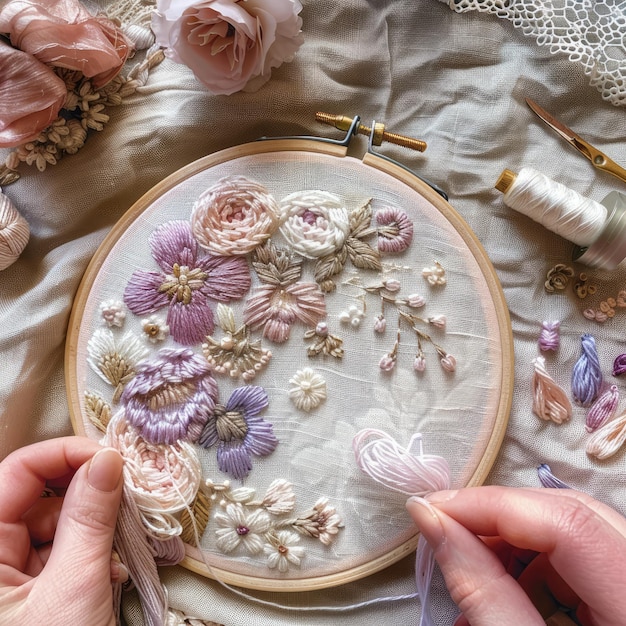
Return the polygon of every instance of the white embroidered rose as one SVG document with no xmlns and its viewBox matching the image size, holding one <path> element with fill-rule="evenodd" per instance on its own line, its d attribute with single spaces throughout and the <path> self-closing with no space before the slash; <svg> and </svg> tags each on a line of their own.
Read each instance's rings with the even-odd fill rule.
<svg viewBox="0 0 626 626">
<path fill-rule="evenodd" d="M 341 248 L 349 234 L 350 228 L 349 215 L 340 198 L 333 193 L 317 190 L 309 190 L 290 194 L 280 201 L 281 224 L 280 231 L 295 253 L 307 258 L 319 258 L 333 253 Z"/>
<path fill-rule="evenodd" d="M 156 10 L 152 18 L 152 27 L 158 44 L 165 48 L 165 54 L 173 60 L 186 65 L 193 71 L 197 79 L 213 93 L 229 95 L 245 88 L 248 92 L 256 90 L 269 80 L 271 69 L 291 60 L 303 41 L 301 34 L 302 19 L 298 16 L 302 6 L 298 0 L 157 0 Z"/>
</svg>

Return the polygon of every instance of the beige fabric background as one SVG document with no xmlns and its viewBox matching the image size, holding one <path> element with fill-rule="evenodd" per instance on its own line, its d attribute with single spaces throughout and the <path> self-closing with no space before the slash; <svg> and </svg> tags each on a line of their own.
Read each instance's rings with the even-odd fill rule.
<svg viewBox="0 0 626 626">
<path fill-rule="evenodd" d="M 74 294 L 89 259 L 109 229 L 138 197 L 167 175 L 203 155 L 262 136 L 334 133 L 314 121 L 314 111 L 321 110 L 384 120 L 390 130 L 423 138 L 430 146 L 423 155 L 390 146 L 385 152 L 446 189 L 452 204 L 474 229 L 494 264 L 510 309 L 515 342 L 515 396 L 506 440 L 488 482 L 509 485 L 538 485 L 535 467 L 546 461 L 563 480 L 625 511 L 624 452 L 601 464 L 585 455 L 584 409 L 576 408 L 572 422 L 562 426 L 543 423 L 531 413 L 530 385 L 541 322 L 546 319 L 562 320 L 561 350 L 548 357 L 548 369 L 568 389 L 570 372 L 580 352 L 580 336 L 587 331 L 596 337 L 604 374 L 624 392 L 624 383 L 610 376 L 613 358 L 626 350 L 624 339 L 625 312 L 603 325 L 584 319 L 581 310 L 626 286 L 626 270 L 588 272 L 599 293 L 582 302 L 571 291 L 549 296 L 543 287 L 546 272 L 557 262 L 569 262 L 572 245 L 505 207 L 493 186 L 502 169 L 530 166 L 598 201 L 614 188 L 626 191 L 625 184 L 599 172 L 539 123 L 523 102 L 530 96 L 617 161 L 626 164 L 626 124 L 623 110 L 604 102 L 577 64 L 536 45 L 504 20 L 482 13 L 457 14 L 436 0 L 308 0 L 303 8 L 305 43 L 293 62 L 276 70 L 270 83 L 257 93 L 218 97 L 207 94 L 188 70 L 167 60 L 154 69 L 146 85 L 121 108 L 111 109 L 112 119 L 106 130 L 91 137 L 80 153 L 41 173 L 27 167 L 21 180 L 4 190 L 31 224 L 33 238 L 19 261 L 0 274 L 0 458 L 21 445 L 71 433 L 64 383 L 63 354 L 66 327 Z M 290 624 L 416 624 L 420 609 L 416 601 L 391 603 L 345 613 L 278 611 L 241 599 L 216 584 L 177 568 L 162 571 L 173 608 L 230 626 Z M 271 594 L 260 597 L 290 605 L 342 605 L 414 590 L 411 558 L 364 581 L 322 592 L 295 595 Z M 456 612 L 438 576 L 434 592 L 435 614 L 439 624 L 450 624 Z M 131 595 L 124 609 L 128 623 L 139 626 L 142 619 Z"/>
</svg>

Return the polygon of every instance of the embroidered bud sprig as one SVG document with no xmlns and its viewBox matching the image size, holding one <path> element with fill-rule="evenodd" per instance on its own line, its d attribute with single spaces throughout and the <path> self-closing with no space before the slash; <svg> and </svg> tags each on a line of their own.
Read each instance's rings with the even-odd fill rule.
<svg viewBox="0 0 626 626">
<path fill-rule="evenodd" d="M 548 488 L 570 489 L 572 488 L 552 473 L 552 471 L 549 465 L 544 463 L 538 466 L 537 471 L 540 482 L 543 487 Z"/>
<path fill-rule="evenodd" d="M 559 332 L 560 326 L 560 321 L 543 321 L 542 328 L 538 342 L 540 350 L 544 352 L 549 351 L 555 351 L 559 348 L 560 340 Z"/>
<path fill-rule="evenodd" d="M 342 339 L 330 333 L 326 322 L 319 322 L 314 329 L 306 331 L 304 335 L 305 340 L 314 340 L 312 345 L 307 348 L 307 356 L 312 357 L 320 355 L 327 355 L 336 358 L 342 358 L 344 354 L 343 343 Z"/>
<path fill-rule="evenodd" d="M 572 405 L 566 393 L 547 372 L 544 358 L 539 356 L 534 359 L 534 373 L 532 382 L 533 392 L 533 399 L 532 410 L 540 419 L 560 424 L 570 420 L 572 415 Z"/>
<path fill-rule="evenodd" d="M 586 417 L 586 428 L 587 432 L 593 432 L 602 426 L 614 417 L 619 403 L 619 392 L 616 385 L 611 385 L 606 391 L 601 394 L 593 404 L 589 410 Z"/>
<path fill-rule="evenodd" d="M 571 384 L 574 400 L 585 407 L 589 406 L 597 397 L 601 387 L 603 379 L 595 339 L 589 334 L 584 334 L 581 339 L 582 353 L 573 368 Z"/>
<path fill-rule="evenodd" d="M 400 319 L 404 319 L 410 326 L 417 336 L 418 346 L 418 350 L 413 367 L 416 372 L 424 371 L 425 366 L 424 355 L 422 345 L 422 341 L 430 342 L 435 349 L 439 357 L 441 366 L 444 370 L 450 373 L 455 372 L 457 364 L 456 359 L 453 355 L 449 353 L 441 346 L 434 342 L 431 336 L 418 329 L 414 324 L 415 321 L 424 321 L 419 318 L 403 311 L 399 310 Z M 436 316 L 444 319 L 439 321 L 439 323 L 445 327 L 445 316 Z M 439 324 L 431 322 L 435 326 Z"/>
</svg>

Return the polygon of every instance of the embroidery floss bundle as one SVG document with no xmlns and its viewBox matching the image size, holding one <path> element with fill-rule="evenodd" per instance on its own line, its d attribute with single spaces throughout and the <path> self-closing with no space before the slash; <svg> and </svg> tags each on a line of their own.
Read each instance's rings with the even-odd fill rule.
<svg viewBox="0 0 626 626">
<path fill-rule="evenodd" d="M 535 367 L 532 384 L 533 388 L 533 399 L 532 410 L 537 416 L 546 421 L 550 420 L 557 424 L 561 424 L 566 421 L 570 421 L 572 414 L 572 406 L 565 392 L 548 373 L 545 366 L 545 359 L 539 355 L 533 362 Z"/>
<path fill-rule="evenodd" d="M 622 446 L 626 440 L 626 411 L 594 432 L 589 439 L 586 446 L 586 453 L 600 460 L 608 458 L 615 454 Z"/>
<path fill-rule="evenodd" d="M 560 338 L 559 334 L 560 326 L 560 321 L 544 321 L 542 324 L 542 328 L 538 342 L 540 350 L 544 352 L 549 351 L 556 351 L 560 344 Z"/>
<path fill-rule="evenodd" d="M 544 463 L 538 466 L 537 471 L 538 477 L 542 486 L 546 488 L 550 488 L 571 489 L 571 487 L 553 474 L 549 465 Z"/>
<path fill-rule="evenodd" d="M 436 455 L 424 455 L 421 434 L 413 435 L 407 448 L 403 448 L 387 433 L 374 429 L 363 429 L 353 438 L 353 446 L 356 462 L 360 469 L 374 480 L 388 488 L 408 496 L 417 496 L 422 497 L 432 492 L 450 488 L 450 474 L 448 464 L 444 458 Z M 429 600 L 431 583 L 434 566 L 434 556 L 431 546 L 420 536 L 417 549 L 415 571 L 418 595 L 422 605 L 420 626 L 434 626 Z"/>
<path fill-rule="evenodd" d="M 588 334 L 584 334 L 581 339 L 582 353 L 573 368 L 571 386 L 574 399 L 584 407 L 590 406 L 597 397 L 601 387 L 603 379 L 595 341 L 592 335 Z"/>
<path fill-rule="evenodd" d="M 494 187 L 504 194 L 504 204 L 529 217 L 577 246 L 573 256 L 580 262 L 606 269 L 614 269 L 626 256 L 626 230 L 621 222 L 623 214 L 626 209 L 626 196 L 617 192 L 611 192 L 600 203 L 584 197 L 573 190 L 548 178 L 543 174 L 529 167 L 523 167 L 517 174 L 507 169 L 502 172 Z"/>
<path fill-rule="evenodd" d="M 619 401 L 619 392 L 616 385 L 611 385 L 610 388 L 600 395 L 591 407 L 586 417 L 586 428 L 587 432 L 592 432 L 596 430 L 612 419 L 616 412 Z"/>
<path fill-rule="evenodd" d="M 3 194 L 0 188 L 0 270 L 4 270 L 17 260 L 29 241 L 30 233 L 29 225 L 6 195 Z"/>
<path fill-rule="evenodd" d="M 626 354 L 621 354 L 616 357 L 614 361 L 613 368 L 613 376 L 619 376 L 626 373 Z"/>
</svg>

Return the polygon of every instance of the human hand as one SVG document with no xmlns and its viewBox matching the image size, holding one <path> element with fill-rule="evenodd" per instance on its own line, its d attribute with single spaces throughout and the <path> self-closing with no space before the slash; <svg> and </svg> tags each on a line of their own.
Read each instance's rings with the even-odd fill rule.
<svg viewBox="0 0 626 626">
<path fill-rule="evenodd" d="M 19 449 L 8 456 L 0 463 L 0 624 L 42 624 L 52 626 L 89 624 L 93 626 L 113 626 L 116 622 L 113 607 L 111 579 L 125 579 L 126 572 L 111 560 L 112 543 L 121 493 L 123 460 L 117 451 L 105 448 L 84 437 L 69 437 L 46 441 Z M 65 490 L 64 497 L 40 497 L 46 487 Z"/>
<path fill-rule="evenodd" d="M 573 617 L 584 626 L 619 626 L 625 623 L 626 607 L 624 583 L 626 579 L 626 519 L 609 507 L 582 493 L 569 489 L 523 489 L 490 486 L 432 493 L 426 499 L 409 498 L 407 508 L 424 537 L 431 545 L 452 597 L 462 612 L 454 626 L 545 625 L 545 619 L 560 609 L 569 609 Z"/>
</svg>

